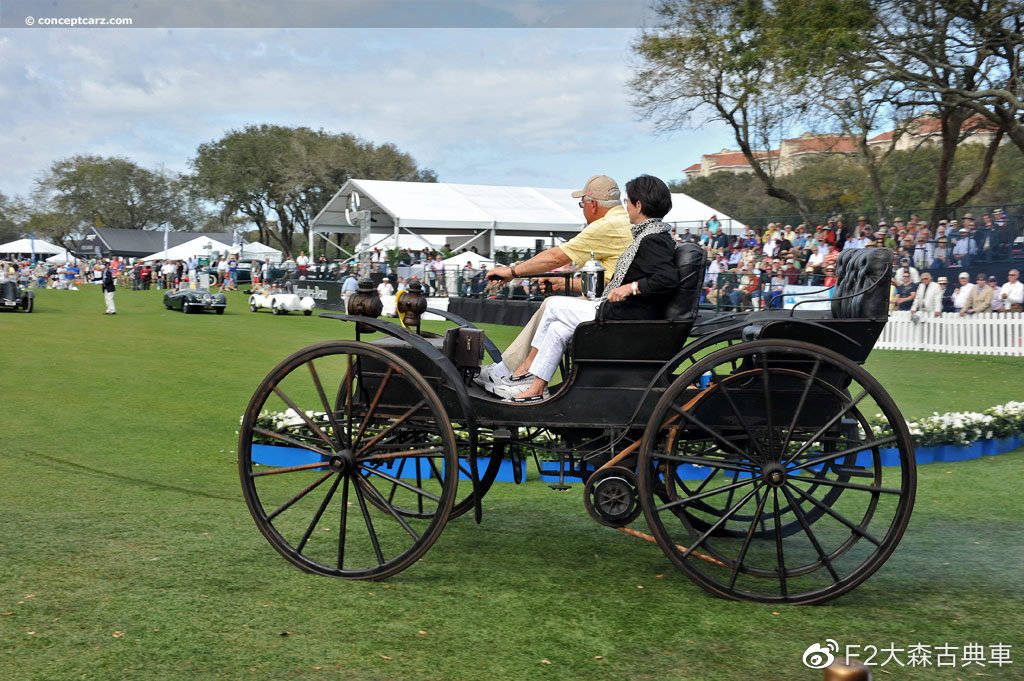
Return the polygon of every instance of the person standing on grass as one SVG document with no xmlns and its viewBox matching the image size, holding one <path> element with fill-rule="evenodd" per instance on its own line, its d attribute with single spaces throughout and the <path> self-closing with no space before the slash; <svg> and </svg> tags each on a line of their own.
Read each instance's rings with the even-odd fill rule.
<svg viewBox="0 0 1024 681">
<path fill-rule="evenodd" d="M 116 314 L 116 310 L 114 302 L 115 283 L 112 268 L 108 266 L 104 267 L 101 265 L 103 269 L 101 285 L 104 297 L 106 308 L 105 315 L 112 315 Z"/>
</svg>

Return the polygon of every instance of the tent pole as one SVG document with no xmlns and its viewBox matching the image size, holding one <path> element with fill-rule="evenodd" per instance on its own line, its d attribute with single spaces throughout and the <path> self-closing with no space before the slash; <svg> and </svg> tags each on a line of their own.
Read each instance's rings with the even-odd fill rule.
<svg viewBox="0 0 1024 681">
<path fill-rule="evenodd" d="M 496 221 L 492 222 L 492 227 L 490 231 L 490 246 L 488 255 L 489 259 L 493 261 L 495 258 L 496 244 L 495 246 L 496 234 Z"/>
</svg>

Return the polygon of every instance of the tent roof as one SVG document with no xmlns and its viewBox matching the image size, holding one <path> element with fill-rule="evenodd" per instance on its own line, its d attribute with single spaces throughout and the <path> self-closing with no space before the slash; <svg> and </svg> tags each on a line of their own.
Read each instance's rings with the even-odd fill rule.
<svg viewBox="0 0 1024 681">
<path fill-rule="evenodd" d="M 259 242 L 253 242 L 242 245 L 242 250 L 247 253 L 254 254 L 281 254 L 282 251 L 261 243 Z"/>
<path fill-rule="evenodd" d="M 164 230 L 149 230 L 102 228 L 93 227 L 77 247 L 80 251 L 92 255 L 97 245 L 103 254 L 112 254 L 128 256 L 140 256 L 164 249 Z M 167 244 L 169 249 L 200 237 L 207 237 L 229 245 L 233 239 L 232 233 L 205 233 L 174 231 L 168 231 L 167 236 Z"/>
<path fill-rule="evenodd" d="M 20 254 L 23 253 L 27 254 L 33 252 L 33 244 L 31 239 L 26 238 L 17 240 L 0 245 L 0 253 Z M 44 254 L 59 254 L 64 252 L 64 249 L 60 247 L 39 239 L 34 239 L 34 250 L 37 255 Z"/>
<path fill-rule="evenodd" d="M 456 266 L 460 268 L 465 267 L 468 262 L 473 263 L 475 267 L 479 267 L 481 263 L 494 264 L 493 260 L 485 255 L 477 253 L 471 251 L 467 251 L 443 260 L 445 266 Z"/>
<path fill-rule="evenodd" d="M 222 251 L 227 252 L 230 246 L 207 236 L 200 236 L 184 243 L 180 244 L 165 251 L 162 250 L 146 256 L 141 259 L 146 260 L 184 260 L 196 255 L 200 255 L 204 251 Z M 209 245 L 209 250 L 205 247 Z"/>
<path fill-rule="evenodd" d="M 500 234 L 508 236 L 532 236 L 552 234 L 570 236 L 578 232 L 584 223 L 577 199 L 571 197 L 572 189 L 390 181 L 349 179 L 314 219 L 313 228 L 320 232 L 358 234 L 358 227 L 348 225 L 344 217 L 350 194 L 355 190 L 361 197 L 361 209 L 370 209 L 372 217 L 371 233 L 392 234 L 397 227 L 416 232 L 452 235 L 473 233 L 493 228 Z M 745 227 L 719 211 L 682 193 L 673 193 L 673 209 L 665 219 L 670 222 L 691 223 L 704 222 L 715 213 L 727 231 L 740 231 Z"/>
</svg>

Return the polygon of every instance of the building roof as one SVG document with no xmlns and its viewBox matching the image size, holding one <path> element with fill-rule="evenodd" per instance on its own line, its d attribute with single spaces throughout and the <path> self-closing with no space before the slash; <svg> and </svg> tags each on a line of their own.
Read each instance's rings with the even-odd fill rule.
<svg viewBox="0 0 1024 681">
<path fill-rule="evenodd" d="M 783 140 L 783 143 L 788 143 L 796 146 L 796 149 L 789 153 L 793 155 L 811 153 L 851 153 L 856 151 L 856 145 L 854 139 L 848 136 L 826 135 L 814 135 L 809 133 L 797 138 Z"/>
<path fill-rule="evenodd" d="M 702 164 L 698 162 L 684 169 L 684 172 L 688 172 L 697 171 L 701 170 L 702 166 Z"/>
<path fill-rule="evenodd" d="M 98 246 L 101 255 L 119 255 L 131 257 L 139 257 L 148 255 L 164 248 L 164 231 L 105 228 L 92 227 L 87 235 L 79 242 L 77 250 L 88 255 L 94 255 Z M 207 237 L 216 241 L 231 244 L 234 236 L 230 233 L 206 233 L 171 231 L 167 233 L 167 246 L 171 248 L 200 237 Z"/>
</svg>

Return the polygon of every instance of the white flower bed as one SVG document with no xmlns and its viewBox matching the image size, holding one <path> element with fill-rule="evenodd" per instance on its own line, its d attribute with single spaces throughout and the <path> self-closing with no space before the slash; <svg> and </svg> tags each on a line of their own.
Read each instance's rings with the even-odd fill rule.
<svg viewBox="0 0 1024 681">
<path fill-rule="evenodd" d="M 989 408 L 981 412 L 949 412 L 941 414 L 936 412 L 927 417 L 906 422 L 916 446 L 967 445 L 979 440 L 1010 437 L 1024 432 L 1024 402 L 1012 401 L 1007 403 Z M 892 432 L 878 414 L 876 419 L 872 419 L 872 425 L 882 437 Z"/>
</svg>

